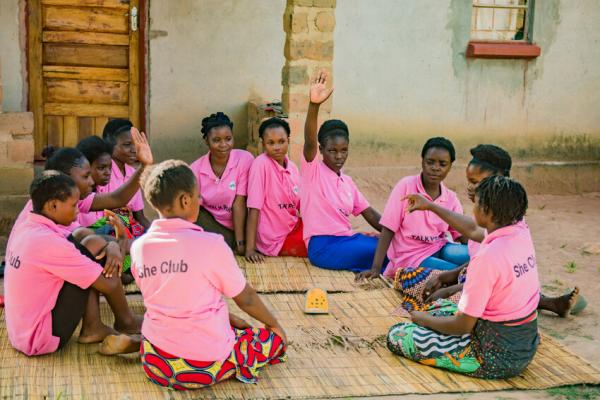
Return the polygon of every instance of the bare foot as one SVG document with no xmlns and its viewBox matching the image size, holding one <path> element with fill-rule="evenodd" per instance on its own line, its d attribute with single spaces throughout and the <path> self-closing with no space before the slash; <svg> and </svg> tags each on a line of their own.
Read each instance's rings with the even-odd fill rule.
<svg viewBox="0 0 600 400">
<path fill-rule="evenodd" d="M 121 333 L 128 334 L 138 334 L 141 332 L 141 328 L 143 320 L 143 316 L 134 314 L 132 322 L 127 323 L 119 322 L 115 321 L 114 328 Z"/>
<path fill-rule="evenodd" d="M 99 353 L 106 355 L 111 355 L 124 354 L 131 353 L 139 351 L 141 341 L 139 337 L 133 337 L 128 335 L 120 334 L 118 335 L 110 335 L 106 337 L 100 345 L 99 349 Z"/>
<path fill-rule="evenodd" d="M 84 326 L 82 327 L 78 341 L 79 343 L 84 344 L 97 343 L 101 342 L 109 335 L 119 334 L 114 329 L 100 323 L 98 326 L 92 326 L 88 327 Z"/>
<path fill-rule="evenodd" d="M 569 314 L 571 310 L 576 303 L 579 296 L 579 289 L 580 288 L 576 287 L 569 293 L 554 299 L 556 313 L 562 318 L 566 318 Z"/>
</svg>

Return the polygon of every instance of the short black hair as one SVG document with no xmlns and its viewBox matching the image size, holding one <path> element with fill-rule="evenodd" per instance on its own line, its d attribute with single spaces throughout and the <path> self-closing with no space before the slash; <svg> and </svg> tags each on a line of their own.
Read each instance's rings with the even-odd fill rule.
<svg viewBox="0 0 600 400">
<path fill-rule="evenodd" d="M 434 137 L 427 140 L 422 149 L 421 153 L 421 157 L 424 158 L 428 150 L 432 148 L 439 148 L 446 149 L 449 153 L 451 162 L 454 162 L 456 158 L 456 154 L 455 149 L 451 141 L 446 138 L 442 137 Z"/>
<path fill-rule="evenodd" d="M 88 160 L 91 164 L 104 154 L 112 155 L 112 146 L 97 136 L 90 136 L 83 139 L 77 144 L 76 149 L 80 151 Z"/>
<path fill-rule="evenodd" d="M 514 224 L 522 220 L 528 207 L 528 200 L 526 192 L 521 184 L 515 180 L 501 175 L 492 175 L 482 180 L 477 187 L 476 192 L 476 198 L 479 206 L 486 214 L 491 212 L 493 222 L 502 227 Z"/>
<path fill-rule="evenodd" d="M 133 125 L 131 121 L 127 119 L 117 118 L 116 119 L 112 119 L 108 121 L 103 129 L 103 132 L 102 136 L 104 140 L 108 141 L 113 140 L 111 139 L 117 136 L 113 136 L 117 131 L 125 127 L 130 129 Z"/>
<path fill-rule="evenodd" d="M 284 129 L 289 138 L 291 132 L 290 127 L 288 122 L 280 118 L 273 117 L 268 119 L 267 119 L 262 122 L 259 128 L 259 138 L 263 138 L 264 133 L 267 129 L 280 127 Z"/>
<path fill-rule="evenodd" d="M 29 192 L 33 207 L 33 211 L 40 214 L 44 206 L 49 201 L 54 200 L 65 201 L 71 194 L 76 185 L 72 178 L 62 172 L 54 170 L 46 170 L 33 180 L 29 188 Z"/>
<path fill-rule="evenodd" d="M 203 118 L 201 123 L 202 125 L 201 131 L 203 138 L 206 138 L 208 134 L 213 128 L 222 127 L 226 126 L 232 129 L 234 124 L 227 115 L 222 112 L 217 112 L 207 117 Z"/>
<path fill-rule="evenodd" d="M 349 143 L 349 130 L 347 125 L 342 120 L 333 119 L 324 122 L 319 129 L 317 138 L 320 145 L 325 147 L 326 141 L 330 139 L 336 137 L 344 137 Z"/>
<path fill-rule="evenodd" d="M 178 160 L 166 160 L 143 173 L 141 180 L 145 197 L 156 209 L 163 209 L 172 205 L 177 195 L 182 192 L 190 194 L 194 192 L 194 188 L 197 184 L 196 177 L 190 168 L 185 162 Z"/>
<path fill-rule="evenodd" d="M 468 165 L 477 165 L 481 170 L 490 172 L 495 175 L 502 175 L 508 177 L 510 176 L 510 172 L 512 165 L 512 160 L 508 152 L 497 146 L 490 144 L 480 144 L 470 150 L 472 158 Z"/>
<path fill-rule="evenodd" d="M 73 167 L 80 167 L 85 163 L 86 157 L 80 151 L 75 148 L 65 147 L 49 153 L 44 153 L 49 155 L 45 164 L 45 170 L 56 170 L 68 175 Z"/>
<path fill-rule="evenodd" d="M 111 147 L 111 150 L 113 150 L 117 143 L 117 139 L 123 134 L 128 133 L 131 131 L 132 125 L 123 125 L 112 131 L 108 131 L 105 136 L 103 133 L 103 138 L 106 143 Z"/>
</svg>

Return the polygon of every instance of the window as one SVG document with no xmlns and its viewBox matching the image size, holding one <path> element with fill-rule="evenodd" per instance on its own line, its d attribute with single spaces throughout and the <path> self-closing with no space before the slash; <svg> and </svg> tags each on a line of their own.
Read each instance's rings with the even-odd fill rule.
<svg viewBox="0 0 600 400">
<path fill-rule="evenodd" d="M 471 36 L 471 40 L 498 41 L 530 41 L 530 26 L 532 21 L 531 14 L 533 0 L 473 0 Z"/>
<path fill-rule="evenodd" d="M 535 0 L 473 0 L 471 34 L 471 40 L 468 45 L 465 57 L 472 58 L 505 58 L 532 59 L 538 57 L 541 53 L 541 48 L 532 42 L 533 13 Z"/>
</svg>

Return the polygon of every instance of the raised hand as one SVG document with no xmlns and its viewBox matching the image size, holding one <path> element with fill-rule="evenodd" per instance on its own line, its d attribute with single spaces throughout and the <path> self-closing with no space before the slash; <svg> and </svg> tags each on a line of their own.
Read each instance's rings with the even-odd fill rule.
<svg viewBox="0 0 600 400">
<path fill-rule="evenodd" d="M 153 157 L 151 149 L 146 137 L 144 133 L 139 131 L 136 127 L 131 127 L 131 133 L 132 137 L 135 147 L 138 160 L 143 166 L 147 166 L 153 164 Z"/>
<path fill-rule="evenodd" d="M 321 104 L 327 100 L 331 95 L 333 91 L 333 87 L 327 89 L 328 74 L 326 70 L 321 70 L 314 80 L 311 84 L 310 91 L 310 102 L 316 104 Z"/>
<path fill-rule="evenodd" d="M 427 199 L 423 196 L 419 194 L 410 194 L 403 197 L 401 201 L 407 200 L 406 210 L 410 213 L 417 210 L 424 211 L 429 210 L 432 202 Z"/>
</svg>

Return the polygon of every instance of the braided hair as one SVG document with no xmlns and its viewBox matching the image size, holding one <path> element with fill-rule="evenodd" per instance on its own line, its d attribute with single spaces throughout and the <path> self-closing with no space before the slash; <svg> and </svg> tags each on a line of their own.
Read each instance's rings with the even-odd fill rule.
<svg viewBox="0 0 600 400">
<path fill-rule="evenodd" d="M 291 131 L 288 122 L 280 118 L 273 117 L 268 119 L 267 119 L 262 122 L 259 128 L 259 138 L 262 139 L 266 130 L 272 128 L 276 128 L 280 127 L 284 129 L 289 138 Z"/>
<path fill-rule="evenodd" d="M 175 200 L 177 195 L 182 192 L 192 194 L 197 184 L 196 177 L 190 168 L 185 162 L 178 160 L 165 160 L 151 169 L 145 170 L 141 178 L 141 184 L 146 198 L 156 209 L 163 209 L 172 205 Z"/>
<path fill-rule="evenodd" d="M 341 137 L 345 139 L 349 142 L 349 130 L 347 126 L 343 121 L 339 120 L 333 119 L 324 122 L 319 129 L 317 138 L 320 145 L 323 147 L 329 139 L 336 137 Z"/>
<path fill-rule="evenodd" d="M 518 182 L 510 178 L 499 175 L 492 175 L 482 180 L 479 184 L 476 190 L 476 195 L 478 207 L 486 214 L 491 213 L 493 222 L 502 227 L 514 224 L 522 220 L 528 207 L 528 200 L 526 192 L 522 185 Z"/>
<path fill-rule="evenodd" d="M 113 149 L 111 145 L 103 140 L 97 136 L 90 136 L 83 139 L 77 144 L 76 149 L 80 151 L 88 160 L 90 165 L 104 154 L 111 156 Z"/>
<path fill-rule="evenodd" d="M 46 170 L 33 180 L 30 186 L 29 191 L 30 197 L 32 201 L 33 211 L 40 214 L 44 206 L 48 201 L 57 200 L 63 202 L 72 195 L 72 191 L 76 186 L 75 182 L 67 175 L 59 171 L 53 170 Z"/>
<path fill-rule="evenodd" d="M 443 137 L 434 137 L 427 140 L 422 149 L 421 157 L 424 158 L 428 150 L 432 148 L 439 148 L 446 149 L 449 153 L 451 162 L 455 161 L 456 154 L 455 149 L 451 141 Z"/>
<path fill-rule="evenodd" d="M 480 170 L 490 172 L 495 175 L 502 175 L 508 177 L 510 176 L 510 172 L 512 165 L 512 160 L 509 154 L 503 149 L 497 146 L 489 144 L 480 144 L 470 150 L 472 158 L 468 165 L 474 165 L 478 166 Z"/>
<path fill-rule="evenodd" d="M 233 123 L 227 115 L 222 112 L 218 112 L 202 119 L 202 125 L 201 132 L 204 139 L 206 139 L 208 134 L 213 128 L 222 127 L 228 127 L 233 130 Z"/>
<path fill-rule="evenodd" d="M 45 164 L 45 170 L 57 170 L 69 176 L 72 168 L 77 167 L 81 167 L 86 162 L 86 158 L 77 148 L 65 147 L 57 150 L 49 145 L 43 152 L 44 156 L 48 157 Z"/>
</svg>

